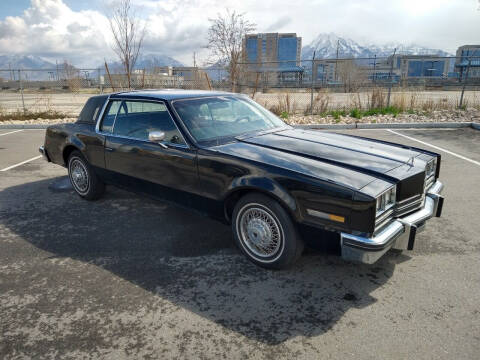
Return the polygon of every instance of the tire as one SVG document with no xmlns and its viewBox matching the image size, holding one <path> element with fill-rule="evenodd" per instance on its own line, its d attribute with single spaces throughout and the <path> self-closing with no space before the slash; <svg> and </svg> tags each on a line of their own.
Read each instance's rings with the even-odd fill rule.
<svg viewBox="0 0 480 360">
<path fill-rule="evenodd" d="M 90 165 L 79 151 L 73 151 L 68 158 L 68 172 L 71 183 L 76 193 L 81 197 L 88 200 L 95 200 L 100 198 L 103 194 L 105 190 L 105 185 L 99 178 Z"/>
<path fill-rule="evenodd" d="M 259 266 L 270 269 L 283 269 L 293 265 L 303 252 L 304 246 L 303 241 L 298 234 L 295 226 L 291 218 L 284 208 L 275 200 L 264 195 L 256 193 L 251 193 L 240 199 L 235 206 L 232 217 L 232 228 L 236 244 L 245 256 L 251 261 Z"/>
</svg>

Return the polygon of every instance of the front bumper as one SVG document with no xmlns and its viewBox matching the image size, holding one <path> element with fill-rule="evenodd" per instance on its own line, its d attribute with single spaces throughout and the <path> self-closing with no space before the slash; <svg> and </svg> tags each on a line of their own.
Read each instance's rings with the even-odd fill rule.
<svg viewBox="0 0 480 360">
<path fill-rule="evenodd" d="M 355 261 L 369 264 L 373 264 L 391 248 L 412 250 L 414 245 L 416 234 L 424 230 L 425 226 L 427 220 L 433 217 L 440 217 L 443 206 L 443 198 L 440 194 L 443 188 L 443 184 L 437 180 L 431 187 L 426 194 L 424 207 L 417 211 L 405 217 L 395 219 L 379 233 L 371 237 L 366 237 L 358 236 L 346 233 L 341 233 L 341 250 L 342 258 L 349 261 Z"/>
<path fill-rule="evenodd" d="M 50 159 L 46 150 L 44 147 L 45 146 L 40 146 L 39 149 L 40 154 L 42 154 L 43 158 L 48 162 L 50 162 Z"/>
</svg>

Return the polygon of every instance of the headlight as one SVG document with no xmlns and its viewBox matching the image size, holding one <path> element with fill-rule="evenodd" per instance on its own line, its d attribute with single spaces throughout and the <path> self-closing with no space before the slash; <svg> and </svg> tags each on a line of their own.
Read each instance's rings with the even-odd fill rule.
<svg viewBox="0 0 480 360">
<path fill-rule="evenodd" d="M 427 162 L 425 170 L 425 178 L 427 179 L 432 176 L 435 175 L 436 171 L 437 163 L 437 158 L 433 158 L 433 159 Z"/>
<path fill-rule="evenodd" d="M 394 206 L 396 199 L 396 186 L 393 186 L 393 187 L 384 192 L 377 197 L 376 204 L 376 216 L 380 215 L 387 210 Z"/>
</svg>

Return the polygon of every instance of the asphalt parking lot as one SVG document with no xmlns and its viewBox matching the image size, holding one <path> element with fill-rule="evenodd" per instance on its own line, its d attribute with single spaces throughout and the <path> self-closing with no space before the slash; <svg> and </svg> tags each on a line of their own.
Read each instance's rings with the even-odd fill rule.
<svg viewBox="0 0 480 360">
<path fill-rule="evenodd" d="M 332 359 L 478 359 L 480 351 L 480 212 L 480 131 L 471 129 L 417 130 L 351 130 L 356 134 L 425 148 L 442 153 L 441 180 L 446 185 L 443 217 L 432 219 L 417 239 L 415 251 L 389 254 L 372 266 L 344 262 L 338 256 L 309 250 L 291 270 L 267 271 L 250 264 L 234 247 L 229 228 L 184 209 L 110 187 L 105 197 L 95 203 L 81 200 L 68 185 L 65 169 L 39 159 L 37 149 L 43 142 L 44 130 L 0 130 L 0 358 L 125 358 Z"/>
</svg>

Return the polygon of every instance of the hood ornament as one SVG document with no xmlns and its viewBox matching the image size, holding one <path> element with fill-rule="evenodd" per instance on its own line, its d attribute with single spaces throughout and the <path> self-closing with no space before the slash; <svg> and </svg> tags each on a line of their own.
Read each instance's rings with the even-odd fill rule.
<svg viewBox="0 0 480 360">
<path fill-rule="evenodd" d="M 414 158 L 416 157 L 412 156 L 406 163 L 406 164 L 411 166 L 412 168 L 414 165 Z"/>
</svg>

